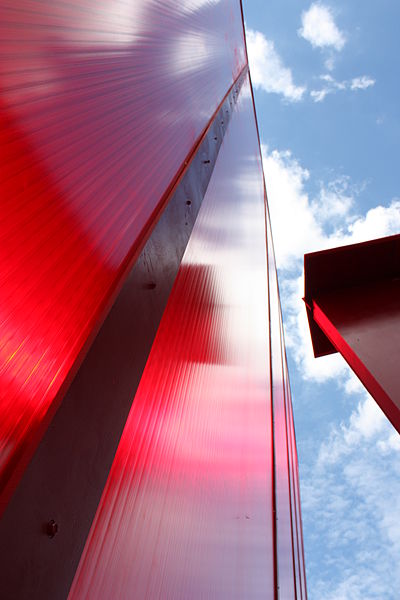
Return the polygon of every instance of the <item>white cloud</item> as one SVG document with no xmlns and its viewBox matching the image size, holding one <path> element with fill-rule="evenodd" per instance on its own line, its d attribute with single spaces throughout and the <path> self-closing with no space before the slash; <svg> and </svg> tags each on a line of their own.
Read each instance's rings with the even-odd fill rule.
<svg viewBox="0 0 400 600">
<path fill-rule="evenodd" d="M 355 212 L 355 198 L 361 189 L 352 185 L 348 177 L 341 177 L 327 183 L 320 183 L 319 193 L 312 199 L 307 191 L 310 174 L 289 152 L 270 151 L 263 145 L 262 150 L 277 262 L 280 273 L 281 294 L 285 318 L 285 329 L 287 345 L 304 378 L 318 382 L 325 382 L 329 379 L 339 380 L 345 392 L 354 393 L 359 390 L 353 376 L 340 354 L 314 359 L 305 308 L 301 299 L 304 294 L 302 267 L 304 253 L 381 237 L 400 231 L 400 199 L 395 199 L 387 206 L 377 206 L 360 215 Z"/>
<path fill-rule="evenodd" d="M 340 237 L 339 242 L 341 245 L 349 243 L 353 243 L 365 241 L 372 239 L 381 237 L 392 234 L 399 233 L 400 229 L 400 199 L 394 199 L 389 206 L 378 206 L 368 211 L 365 216 L 361 216 L 356 219 L 349 225 L 347 234 Z"/>
<path fill-rule="evenodd" d="M 274 93 L 282 95 L 287 101 L 296 102 L 302 99 L 306 91 L 306 86 L 299 86 L 294 83 L 291 70 L 283 64 L 282 60 L 275 48 L 274 43 L 266 38 L 261 32 L 250 29 L 246 31 L 247 49 L 253 86 L 262 89 L 268 93 Z M 333 78 L 331 74 L 327 73 L 319 77 L 323 84 L 320 89 L 314 89 L 310 91 L 310 96 L 315 103 L 323 102 L 327 95 L 346 90 L 351 91 L 364 90 L 375 85 L 376 80 L 367 75 L 355 77 L 350 80 L 339 81 Z M 314 3 L 303 16 L 311 14 L 312 22 L 316 19 L 315 15 L 324 15 L 324 24 L 321 31 L 328 29 L 326 15 L 331 15 L 329 8 Z M 334 70 L 334 58 L 331 54 L 324 63 L 328 71 Z M 304 17 L 308 24 L 308 17 Z"/>
<path fill-rule="evenodd" d="M 322 231 L 317 222 L 310 206 L 308 197 L 305 191 L 305 183 L 309 177 L 309 172 L 300 165 L 298 161 L 293 158 L 290 152 L 279 152 L 275 150 L 270 153 L 263 145 L 263 161 L 266 178 L 271 218 L 273 225 L 274 236 L 278 265 L 282 267 L 289 267 L 294 259 L 301 256 L 309 245 L 311 239 L 315 239 L 317 244 L 322 235 Z"/>
<path fill-rule="evenodd" d="M 400 452 L 400 437 L 397 431 L 392 431 L 386 440 L 382 440 L 378 441 L 377 446 L 382 454 L 389 454 L 393 450 Z"/>
<path fill-rule="evenodd" d="M 302 86 L 298 86 L 294 84 L 291 70 L 283 65 L 282 60 L 276 50 L 273 42 L 269 40 L 260 32 L 249 29 L 246 33 L 247 46 L 252 82 L 256 88 L 260 88 L 269 93 L 274 93 L 282 95 L 286 100 L 293 101 L 299 101 L 303 96 L 306 88 Z"/>
<path fill-rule="evenodd" d="M 302 27 L 298 30 L 299 35 L 312 44 L 313 47 L 322 48 L 331 47 L 338 51 L 342 50 L 346 41 L 344 34 L 340 31 L 335 23 L 333 15 L 330 8 L 318 2 L 314 2 L 307 11 L 302 12 Z"/>
<path fill-rule="evenodd" d="M 303 519 L 308 535 L 308 569 L 310 600 L 379 600 L 383 597 L 388 600 L 396 600 L 400 584 L 400 564 L 398 560 L 400 549 L 400 524 L 398 517 L 400 506 L 400 436 L 390 425 L 372 399 L 365 392 L 358 405 L 344 422 L 332 428 L 329 438 L 321 444 L 317 453 L 302 481 Z M 320 547 L 325 547 L 325 552 L 321 554 Z M 379 556 L 385 560 L 375 560 Z"/>
<path fill-rule="evenodd" d="M 350 88 L 353 90 L 363 90 L 374 85 L 375 85 L 376 81 L 372 78 L 367 76 L 363 76 L 359 77 L 353 78 L 350 84 Z"/>
<path fill-rule="evenodd" d="M 334 88 L 339 90 L 343 90 L 347 88 L 347 83 L 346 81 L 342 81 L 340 82 L 334 79 L 332 75 L 328 74 L 320 75 L 320 79 L 330 85 Z"/>
<path fill-rule="evenodd" d="M 354 199 L 353 192 L 350 188 L 349 183 L 349 178 L 343 177 L 334 180 L 325 185 L 321 186 L 318 198 L 313 201 L 312 209 L 318 220 L 324 223 L 330 222 L 331 224 L 347 218 L 354 204 Z"/>
<path fill-rule="evenodd" d="M 334 69 L 335 65 L 335 60 L 334 56 L 330 56 L 325 60 L 325 64 L 324 62 L 325 67 L 328 71 L 332 71 Z"/>
<path fill-rule="evenodd" d="M 383 430 L 387 430 L 387 421 L 383 413 L 371 396 L 367 394 L 366 399 L 359 403 L 355 411 L 351 414 L 348 426 L 342 428 L 343 439 L 348 446 L 357 446 L 362 438 L 369 440 Z"/>
<path fill-rule="evenodd" d="M 310 432 L 310 440 L 302 441 L 311 458 L 302 457 L 300 465 L 303 521 L 305 526 L 306 557 L 310 600 L 396 600 L 400 586 L 400 520 L 400 437 L 339 354 L 314 359 L 308 323 L 303 301 L 304 287 L 302 270 L 304 253 L 366 240 L 400 232 L 400 198 L 361 212 L 357 211 L 357 198 L 363 187 L 353 185 L 349 177 L 335 177 L 330 181 L 312 182 L 312 173 L 288 151 L 270 150 L 263 145 L 262 152 L 280 282 L 287 350 L 298 368 L 298 373 L 303 380 L 321 385 L 330 381 L 337 384 L 338 403 L 348 416 L 331 427 L 329 436 L 323 440 L 317 428 Z M 302 35 L 316 47 L 329 48 L 328 71 L 333 68 L 335 51 L 343 49 L 345 37 L 335 25 L 331 11 L 320 3 L 314 3 L 303 17 Z M 309 96 L 316 102 L 322 102 L 328 95 L 343 91 L 365 90 L 375 84 L 375 79 L 366 75 L 340 82 L 327 73 L 321 77 L 319 89 L 312 89 Z M 346 406 L 340 396 L 348 396 Z M 319 411 L 314 404 L 312 410 Z"/>
<path fill-rule="evenodd" d="M 294 360 L 302 379 L 322 384 L 330 380 L 340 381 L 344 387 L 353 374 L 340 354 L 334 354 L 315 359 L 313 352 L 308 322 L 304 303 L 301 299 L 304 295 L 304 281 L 300 264 L 297 271 L 290 274 L 284 272 L 280 273 L 281 298 L 285 320 L 285 337 L 287 349 Z M 274 232 L 274 240 L 277 237 Z"/>
<path fill-rule="evenodd" d="M 346 80 L 340 81 L 335 80 L 330 74 L 326 74 L 319 77 L 324 82 L 324 86 L 318 90 L 311 90 L 310 95 L 314 102 L 322 102 L 328 94 L 332 94 L 338 91 L 351 90 L 351 91 L 364 90 L 375 85 L 376 80 L 370 77 L 365 75 L 351 79 L 350 81 Z"/>
<path fill-rule="evenodd" d="M 353 185 L 348 177 L 338 177 L 326 183 L 320 181 L 318 194 L 311 198 L 307 190 L 310 174 L 289 151 L 268 150 L 268 146 L 262 145 L 262 151 L 264 168 L 278 264 L 279 269 L 297 270 L 301 264 L 304 253 L 326 248 L 331 246 L 348 244 L 394 233 L 400 230 L 400 199 L 395 199 L 387 206 L 378 206 L 370 210 L 364 215 L 358 215 L 355 211 L 355 196 L 360 192 L 360 186 Z"/>
<path fill-rule="evenodd" d="M 310 93 L 311 98 L 316 102 L 322 102 L 328 94 L 333 92 L 335 90 L 331 90 L 328 88 L 324 88 L 320 90 L 312 90 Z"/>
</svg>

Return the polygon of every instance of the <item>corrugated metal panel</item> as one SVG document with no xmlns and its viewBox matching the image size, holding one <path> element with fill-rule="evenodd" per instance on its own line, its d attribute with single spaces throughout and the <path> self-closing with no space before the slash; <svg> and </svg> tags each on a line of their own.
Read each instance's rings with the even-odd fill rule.
<svg viewBox="0 0 400 600">
<path fill-rule="evenodd" d="M 280 299 L 270 219 L 267 214 L 268 259 L 270 304 L 271 350 L 272 388 L 273 395 L 275 476 L 276 524 L 276 536 L 279 597 L 283 599 L 289 598 L 305 600 L 307 597 L 302 528 L 299 484 L 298 477 L 298 465 L 290 387 L 286 356 Z"/>
<path fill-rule="evenodd" d="M 305 299 L 315 355 L 320 356 L 326 352 L 327 343 L 333 352 L 339 351 L 374 398 L 396 429 L 400 432 L 400 390 L 398 374 L 398 351 L 400 343 L 400 234 L 305 255 Z"/>
<path fill-rule="evenodd" d="M 263 178 L 249 85 L 243 90 L 222 145 L 211 181 L 147 364 L 70 594 L 70 599 L 81 598 L 273 598 L 275 593 L 274 568 L 271 402 L 269 379 L 268 304 L 266 242 Z"/>
<path fill-rule="evenodd" d="M 182 165 L 232 83 L 246 63 L 240 5 L 236 0 L 213 1 L 199 0 L 153 2 L 141 0 L 83 0 L 77 2 L 21 0 L 5 1 L 0 6 L 0 63 L 1 241 L 0 266 L 1 297 L 0 308 L 0 393 L 1 411 L 0 442 L 1 498 L 3 506 L 13 480 L 23 468 L 57 405 L 54 401 L 70 381 L 72 369 L 108 307 L 126 271 L 145 240 Z"/>
<path fill-rule="evenodd" d="M 287 407 L 289 438 L 289 449 L 290 447 L 289 457 L 291 481 L 292 507 L 292 512 L 294 523 L 294 546 L 295 566 L 296 580 L 297 598 L 306 599 L 307 597 L 306 577 L 303 538 L 299 480 L 297 451 L 292 407 L 289 380 L 286 366 L 287 384 Z"/>
<path fill-rule="evenodd" d="M 283 356 L 282 357 L 284 378 L 285 394 L 285 402 L 289 471 L 289 480 L 291 511 L 293 548 L 294 570 L 295 576 L 296 598 L 301 599 L 306 599 L 307 597 L 302 530 L 301 510 L 298 469 L 298 463 L 291 396 L 289 377 L 287 365 L 284 341 L 283 324 L 281 319 L 281 332 Z"/>
<path fill-rule="evenodd" d="M 0 565 L 1 597 L 16 600 L 65 600 L 72 582 L 115 455 L 128 414 L 199 210 L 210 180 L 224 135 L 242 82 L 235 87 L 222 105 L 136 261 L 59 408 L 26 469 L 0 521 L 0 540 L 7 540 L 7 553 L 3 553 Z M 53 518 L 59 525 L 60 533 L 50 540 L 43 532 L 42 526 Z"/>
<path fill-rule="evenodd" d="M 295 583 L 293 526 L 289 466 L 288 436 L 284 373 L 280 304 L 276 269 L 270 224 L 268 219 L 267 235 L 268 239 L 268 258 L 270 305 L 271 348 L 271 366 L 274 428 L 275 484 L 277 542 L 276 544 L 279 594 L 281 598 L 289 599 L 296 598 Z"/>
</svg>

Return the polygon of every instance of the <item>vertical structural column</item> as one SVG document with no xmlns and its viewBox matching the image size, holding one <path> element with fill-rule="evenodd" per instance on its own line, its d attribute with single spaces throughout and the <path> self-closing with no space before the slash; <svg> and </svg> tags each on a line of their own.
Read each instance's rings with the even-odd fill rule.
<svg viewBox="0 0 400 600">
<path fill-rule="evenodd" d="M 305 299 L 315 357 L 321 356 L 339 351 L 394 426 L 400 433 L 400 389 L 398 373 L 398 351 L 400 343 L 400 234 L 342 247 L 306 254 L 304 258 L 305 274 Z"/>
<path fill-rule="evenodd" d="M 267 210 L 267 236 L 271 349 L 271 380 L 274 448 L 274 468 L 276 524 L 277 597 L 281 599 L 306 599 L 306 591 L 299 490 L 298 482 L 297 459 L 289 382 L 287 368 L 277 274 L 269 215 Z"/>
<path fill-rule="evenodd" d="M 219 153 L 213 174 L 133 404 L 70 594 L 70 599 L 93 598 L 181 598 L 272 598 L 274 594 L 274 554 L 271 403 L 269 379 L 268 293 L 264 193 L 263 177 L 249 83 L 243 87 Z"/>
</svg>

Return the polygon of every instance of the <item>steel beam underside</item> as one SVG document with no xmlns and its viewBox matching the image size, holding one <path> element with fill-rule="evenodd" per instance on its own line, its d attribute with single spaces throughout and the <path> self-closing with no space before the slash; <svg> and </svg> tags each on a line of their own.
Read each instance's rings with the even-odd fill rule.
<svg viewBox="0 0 400 600">
<path fill-rule="evenodd" d="M 339 351 L 376 401 L 396 429 L 400 432 L 400 386 L 398 376 L 398 353 L 400 346 L 400 234 L 372 241 L 311 254 L 305 256 L 305 297 L 315 355 L 319 356 L 331 352 Z"/>
</svg>

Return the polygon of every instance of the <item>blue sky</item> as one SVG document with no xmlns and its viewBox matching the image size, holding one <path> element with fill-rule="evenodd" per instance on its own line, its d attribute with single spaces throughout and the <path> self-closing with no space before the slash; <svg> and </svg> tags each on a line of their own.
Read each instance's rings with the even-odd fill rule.
<svg viewBox="0 0 400 600">
<path fill-rule="evenodd" d="M 264 165 L 279 272 L 299 450 L 309 600 L 397 600 L 400 596 L 400 438 L 338 354 L 314 360 L 303 304 L 302 258 L 305 252 L 371 239 L 400 232 L 400 192 L 398 162 L 400 125 L 398 72 L 400 5 L 396 0 L 308 2 L 297 0 L 244 0 L 248 49 L 262 143 Z"/>
</svg>

